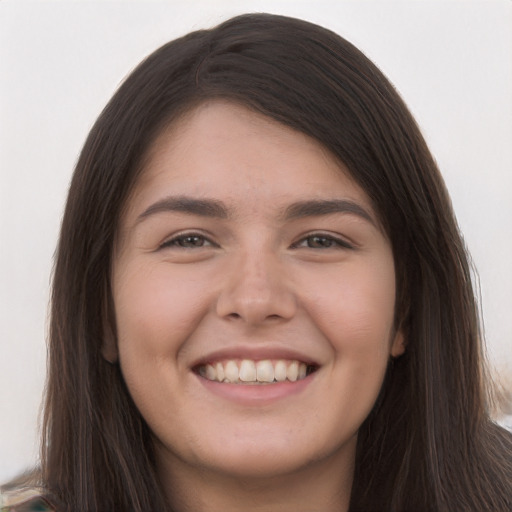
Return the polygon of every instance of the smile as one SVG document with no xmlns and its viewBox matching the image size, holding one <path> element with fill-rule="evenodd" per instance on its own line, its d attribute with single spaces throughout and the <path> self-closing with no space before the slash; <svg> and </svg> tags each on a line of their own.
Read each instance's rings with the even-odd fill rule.
<svg viewBox="0 0 512 512">
<path fill-rule="evenodd" d="M 210 363 L 198 366 L 195 370 L 200 376 L 210 381 L 232 384 L 250 384 L 248 385 L 269 384 L 283 382 L 296 382 L 302 380 L 317 369 L 316 367 L 297 360 L 257 360 L 244 359 L 240 360 L 232 359 Z"/>
</svg>

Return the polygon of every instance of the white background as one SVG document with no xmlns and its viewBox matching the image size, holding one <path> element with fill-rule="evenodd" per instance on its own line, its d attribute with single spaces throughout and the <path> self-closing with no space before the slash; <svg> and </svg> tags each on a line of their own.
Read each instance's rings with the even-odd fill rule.
<svg viewBox="0 0 512 512">
<path fill-rule="evenodd" d="M 395 84 L 416 117 L 447 182 L 459 221 L 480 276 L 485 327 L 492 364 L 506 385 L 512 391 L 512 4 L 510 0 L 484 1 L 314 1 L 211 1 L 185 0 L 161 2 L 97 2 L 0 0 L 0 479 L 0 483 L 37 460 L 37 419 L 44 381 L 46 314 L 52 259 L 70 175 L 89 128 L 124 76 L 147 54 L 169 40 L 194 29 L 210 27 L 235 14 L 252 11 L 266 11 L 304 18 L 333 29 L 364 51 Z"/>
</svg>

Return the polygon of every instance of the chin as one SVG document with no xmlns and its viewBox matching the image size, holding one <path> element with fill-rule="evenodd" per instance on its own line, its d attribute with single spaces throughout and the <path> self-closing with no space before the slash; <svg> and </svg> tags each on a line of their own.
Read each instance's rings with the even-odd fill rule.
<svg viewBox="0 0 512 512">
<path fill-rule="evenodd" d="M 345 440 L 339 440 L 335 443 L 322 443 L 318 437 L 308 435 L 303 437 L 294 435 L 290 428 L 278 430 L 267 429 L 245 434 L 254 434 L 244 436 L 234 433 L 228 439 L 210 440 L 201 445 L 208 450 L 201 450 L 201 446 L 196 446 L 193 454 L 189 453 L 185 458 L 209 473 L 232 478 L 250 479 L 286 477 L 300 472 L 309 468 L 317 462 L 331 459 L 335 461 L 347 458 L 354 458 L 357 435 L 352 436 Z"/>
</svg>

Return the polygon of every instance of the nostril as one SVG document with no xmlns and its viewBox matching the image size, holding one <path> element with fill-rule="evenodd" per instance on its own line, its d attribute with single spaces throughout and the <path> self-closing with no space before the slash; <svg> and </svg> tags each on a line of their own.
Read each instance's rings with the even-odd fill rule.
<svg viewBox="0 0 512 512">
<path fill-rule="evenodd" d="M 296 304 L 294 295 L 289 289 L 263 290 L 258 283 L 251 283 L 250 281 L 231 286 L 227 286 L 221 290 L 216 305 L 216 314 L 219 316 L 231 321 L 242 321 L 255 325 L 267 321 L 274 323 L 284 320 L 288 320 L 294 316 Z"/>
<path fill-rule="evenodd" d="M 234 312 L 227 315 L 227 318 L 234 319 L 238 319 L 243 318 L 241 317 L 243 316 L 238 313 Z M 282 318 L 280 315 L 276 314 L 272 314 L 265 317 L 266 320 L 278 320 Z"/>
</svg>

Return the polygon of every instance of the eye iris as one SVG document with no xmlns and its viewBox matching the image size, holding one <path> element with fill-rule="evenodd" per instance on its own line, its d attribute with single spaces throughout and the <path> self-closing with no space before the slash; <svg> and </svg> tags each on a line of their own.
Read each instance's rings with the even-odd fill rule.
<svg viewBox="0 0 512 512">
<path fill-rule="evenodd" d="M 178 244 L 182 247 L 200 247 L 204 245 L 204 240 L 202 237 L 194 235 L 189 235 L 191 236 L 186 236 L 181 238 L 178 240 Z"/>
<path fill-rule="evenodd" d="M 308 246 L 312 248 L 327 248 L 332 247 L 334 241 L 328 238 L 319 236 L 313 236 L 308 238 Z"/>
</svg>

